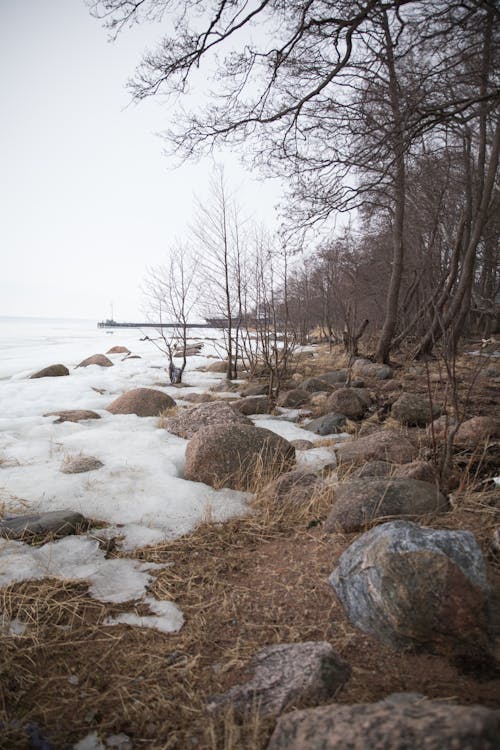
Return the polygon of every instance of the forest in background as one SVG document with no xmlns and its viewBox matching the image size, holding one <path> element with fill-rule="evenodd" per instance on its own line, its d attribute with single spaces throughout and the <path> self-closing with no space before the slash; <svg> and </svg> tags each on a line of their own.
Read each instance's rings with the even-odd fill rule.
<svg viewBox="0 0 500 750">
<path fill-rule="evenodd" d="M 166 267 L 149 271 L 147 283 L 153 310 L 186 321 L 196 299 L 230 322 L 227 337 L 229 375 L 235 376 L 238 361 L 250 344 L 245 332 L 248 321 L 262 330 L 270 359 L 277 356 L 272 339 L 279 331 L 286 344 L 301 341 L 315 328 L 334 341 L 342 337 L 352 352 L 366 327 L 378 336 L 373 358 L 385 363 L 400 346 L 409 347 L 415 359 L 431 355 L 438 342 L 453 354 L 462 335 L 472 331 L 488 339 L 498 326 L 498 244 L 500 217 L 499 154 L 500 150 L 499 7 L 496 0 L 312 0 L 302 2 L 219 0 L 90 0 L 91 9 L 114 37 L 133 23 L 154 22 L 165 32 L 154 50 L 146 52 L 129 85 L 135 100 L 162 95 L 169 103 L 170 125 L 164 136 L 172 157 L 187 159 L 230 147 L 264 175 L 280 176 L 289 189 L 283 199 L 283 232 L 272 238 L 250 225 L 219 171 L 214 177 L 211 204 L 199 206 L 188 248 L 173 247 Z M 348 217 L 339 231 L 332 228 L 339 216 Z M 306 261 L 298 265 L 294 260 L 301 251 Z M 319 227 L 322 240 L 314 240 Z"/>
</svg>

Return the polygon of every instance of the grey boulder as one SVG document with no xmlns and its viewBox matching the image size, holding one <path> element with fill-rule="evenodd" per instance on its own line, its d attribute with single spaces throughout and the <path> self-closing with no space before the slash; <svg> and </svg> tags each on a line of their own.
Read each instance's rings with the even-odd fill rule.
<svg viewBox="0 0 500 750">
<path fill-rule="evenodd" d="M 279 719 L 266 750 L 418 750 L 498 750 L 500 733 L 500 711 L 476 705 L 461 706 L 439 701 L 431 701 L 417 694 L 397 694 L 375 703 L 363 703 L 351 705 L 329 705 L 288 713 Z"/>
<path fill-rule="evenodd" d="M 394 478 L 370 478 L 366 479 L 356 479 L 339 484 L 335 489 L 335 499 L 333 508 L 326 520 L 324 527 L 326 531 L 341 531 L 345 533 L 352 533 L 388 517 L 396 517 L 414 519 L 428 514 L 441 513 L 448 510 L 448 501 L 434 484 L 414 479 Z"/>
<path fill-rule="evenodd" d="M 312 420 L 303 426 L 304 428 L 318 435 L 323 436 L 339 433 L 343 431 L 343 428 L 346 422 L 346 416 L 335 412 L 331 412 L 321 417 Z"/>
<path fill-rule="evenodd" d="M 391 416 L 402 424 L 410 426 L 425 426 L 440 414 L 440 409 L 435 405 L 430 403 L 429 399 L 416 394 L 406 392 L 401 394 L 391 407 Z"/>
<path fill-rule="evenodd" d="M 374 528 L 361 536 L 341 555 L 338 566 L 328 578 L 352 624 L 395 649 L 415 649 L 428 651 L 480 663 L 491 657 L 490 604 L 485 562 L 481 550 L 472 533 L 465 531 L 436 530 L 405 521 L 394 521 Z"/>
<path fill-rule="evenodd" d="M 219 711 L 229 706 L 239 715 L 247 715 L 252 712 L 257 712 L 263 716 L 277 716 L 294 706 L 314 705 L 319 702 L 332 699 L 347 681 L 351 672 L 349 665 L 341 658 L 327 642 L 305 642 L 294 644 L 281 644 L 265 647 L 256 653 L 250 666 L 253 675 L 249 681 L 233 687 L 225 693 L 212 697 L 208 707 L 210 711 Z"/>
</svg>

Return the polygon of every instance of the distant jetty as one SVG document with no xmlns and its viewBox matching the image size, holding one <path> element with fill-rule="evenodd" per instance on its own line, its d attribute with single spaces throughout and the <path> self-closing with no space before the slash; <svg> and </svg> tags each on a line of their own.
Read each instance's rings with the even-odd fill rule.
<svg viewBox="0 0 500 750">
<path fill-rule="evenodd" d="M 182 323 L 162 323 L 142 322 L 138 323 L 130 322 L 118 322 L 111 319 L 106 319 L 108 320 L 97 322 L 97 328 L 136 328 L 140 329 L 145 328 L 152 328 L 156 329 L 167 328 L 171 329 L 176 328 L 182 328 Z M 225 327 L 220 320 L 216 326 L 213 322 L 195 323 L 190 323 L 186 326 L 189 328 L 202 328 Z"/>
</svg>

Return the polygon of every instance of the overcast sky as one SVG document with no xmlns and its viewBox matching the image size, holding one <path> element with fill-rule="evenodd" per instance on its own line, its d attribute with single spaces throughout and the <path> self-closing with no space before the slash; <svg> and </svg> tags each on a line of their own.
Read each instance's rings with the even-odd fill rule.
<svg viewBox="0 0 500 750">
<path fill-rule="evenodd" d="M 15 315 L 101 319 L 109 316 L 112 301 L 116 320 L 142 318 L 142 298 L 140 286 L 146 267 L 164 261 L 173 238 L 185 236 L 193 212 L 193 193 L 206 197 L 211 165 L 209 160 L 172 171 L 156 133 L 167 127 L 169 110 L 156 100 L 129 106 L 130 96 L 124 87 L 144 47 L 159 38 L 160 26 L 137 27 L 111 44 L 99 21 L 90 16 L 83 0 L 0 0 L 0 164 L 2 175 L 0 183 L 0 315 Z M 239 167 L 236 155 L 223 158 L 232 184 L 240 186 L 244 207 L 258 219 L 272 223 L 280 186 L 275 182 L 260 183 Z"/>
</svg>

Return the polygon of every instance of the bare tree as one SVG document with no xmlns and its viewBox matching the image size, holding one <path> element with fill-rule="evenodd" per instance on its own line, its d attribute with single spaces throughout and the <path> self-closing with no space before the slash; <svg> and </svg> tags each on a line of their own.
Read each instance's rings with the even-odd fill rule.
<svg viewBox="0 0 500 750">
<path fill-rule="evenodd" d="M 197 264 L 189 248 L 179 244 L 172 248 L 167 264 L 148 268 L 143 284 L 148 317 L 159 324 L 157 331 L 159 337 L 150 339 L 153 344 L 169 358 L 168 370 L 171 383 L 181 383 L 187 361 L 186 357 L 188 346 L 188 325 L 196 304 L 195 279 Z M 175 363 L 175 359 L 180 359 L 180 365 Z"/>
<path fill-rule="evenodd" d="M 194 240 L 198 247 L 199 267 L 199 299 L 205 310 L 208 320 L 213 320 L 215 325 L 221 327 L 224 333 L 225 348 L 227 359 L 227 379 L 237 378 L 238 361 L 240 354 L 240 335 L 242 322 L 243 272 L 245 267 L 242 231 L 243 225 L 240 208 L 234 195 L 230 191 L 221 166 L 217 168 L 210 182 L 210 198 L 207 202 L 197 201 L 196 217 L 192 229 Z"/>
</svg>

